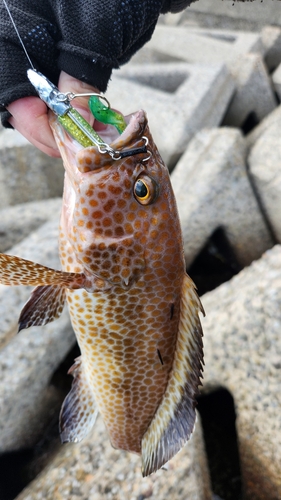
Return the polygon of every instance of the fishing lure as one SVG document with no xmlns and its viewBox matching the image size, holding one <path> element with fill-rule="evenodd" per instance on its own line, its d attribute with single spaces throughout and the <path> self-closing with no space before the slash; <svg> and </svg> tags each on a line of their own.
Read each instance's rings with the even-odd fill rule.
<svg viewBox="0 0 281 500">
<path fill-rule="evenodd" d="M 143 136 L 144 145 L 137 148 L 124 151 L 114 150 L 111 146 L 104 142 L 94 129 L 90 125 L 80 114 L 76 109 L 71 106 L 70 100 L 82 95 L 94 97 L 97 99 L 90 102 L 90 108 L 94 115 L 97 115 L 102 123 L 111 123 L 121 133 L 126 127 L 126 123 L 122 115 L 112 110 L 107 99 L 99 94 L 85 94 L 63 93 L 41 73 L 33 69 L 28 69 L 27 74 L 30 81 L 38 93 L 39 96 L 56 115 L 59 122 L 64 128 L 78 143 L 84 147 L 95 146 L 101 154 L 108 154 L 113 160 L 118 160 L 127 156 L 137 155 L 143 153 L 149 153 L 147 150 L 147 139 Z M 99 100 L 100 98 L 105 99 L 109 106 L 102 106 Z"/>
<path fill-rule="evenodd" d="M 124 131 L 127 125 L 123 116 L 110 108 L 110 105 L 108 106 L 103 105 L 100 100 L 98 95 L 92 95 L 89 100 L 89 107 L 94 117 L 99 121 L 105 124 L 110 124 L 114 126 L 120 134 Z"/>
</svg>

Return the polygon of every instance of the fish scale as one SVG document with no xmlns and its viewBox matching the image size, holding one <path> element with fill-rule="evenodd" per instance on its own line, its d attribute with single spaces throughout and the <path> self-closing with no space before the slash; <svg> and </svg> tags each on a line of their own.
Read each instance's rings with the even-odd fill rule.
<svg viewBox="0 0 281 500">
<path fill-rule="evenodd" d="M 127 156 L 116 160 L 100 153 L 96 147 L 83 148 L 71 138 L 53 116 L 51 124 L 65 166 L 65 178 L 59 244 L 62 271 L 56 271 L 17 257 L 0 254 L 0 282 L 9 285 L 30 284 L 37 285 L 20 316 L 20 328 L 48 323 L 59 316 L 66 300 L 81 353 L 69 372 L 73 377 L 72 387 L 63 404 L 60 417 L 60 429 L 62 442 L 79 441 L 92 429 L 98 411 L 104 420 L 112 445 L 117 448 L 142 454 L 142 471 L 144 476 L 156 471 L 179 451 L 192 434 L 196 418 L 195 408 L 203 361 L 202 332 L 198 312 L 203 310 L 192 280 L 186 275 L 181 230 L 168 170 L 160 157 L 149 130 L 145 113 L 140 111 L 126 118 L 127 128 L 110 146 L 115 150 L 135 151 L 134 156 Z M 149 154 L 144 156 L 142 148 L 145 137 Z"/>
</svg>

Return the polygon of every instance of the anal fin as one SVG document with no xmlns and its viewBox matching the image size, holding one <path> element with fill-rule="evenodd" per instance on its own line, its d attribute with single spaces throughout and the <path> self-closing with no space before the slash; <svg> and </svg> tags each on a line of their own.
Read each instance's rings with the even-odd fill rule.
<svg viewBox="0 0 281 500">
<path fill-rule="evenodd" d="M 19 325 L 18 332 L 32 326 L 42 326 L 58 318 L 62 313 L 65 301 L 65 288 L 61 287 L 55 287 L 51 285 L 37 287 L 33 290 L 30 297 L 22 309 L 19 319 Z"/>
<path fill-rule="evenodd" d="M 196 420 L 196 397 L 198 393 L 198 387 L 201 383 L 203 359 L 202 329 L 198 313 L 204 311 L 192 280 L 186 274 L 184 278 L 181 293 L 180 315 L 177 339 L 172 369 L 165 393 L 151 423 L 142 439 L 142 474 L 146 476 L 158 470 L 182 448 L 191 436 Z"/>
<path fill-rule="evenodd" d="M 78 357 L 68 373 L 72 374 L 74 378 L 72 384 L 71 390 L 65 399 L 63 403 L 60 415 L 60 433 L 62 443 L 71 442 L 79 442 L 89 433 L 95 422 L 98 412 L 94 398 L 88 382 L 84 373 L 81 357 Z"/>
</svg>

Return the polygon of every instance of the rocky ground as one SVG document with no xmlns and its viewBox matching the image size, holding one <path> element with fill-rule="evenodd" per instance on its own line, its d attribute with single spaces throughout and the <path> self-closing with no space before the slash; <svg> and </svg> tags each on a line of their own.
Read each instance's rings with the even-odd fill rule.
<svg viewBox="0 0 281 500">
<path fill-rule="evenodd" d="M 56 322 L 41 328 L 32 328 L 16 335 L 18 313 L 31 291 L 28 287 L 14 288 L 0 287 L 0 500 L 36 500 L 97 500 L 101 499 L 128 500 L 161 499 L 192 500 L 281 500 L 281 246 L 281 106 L 281 1 L 234 3 L 229 0 L 199 0 L 183 13 L 162 17 L 153 38 L 129 64 L 114 74 L 107 96 L 114 106 L 127 113 L 143 108 L 147 111 L 151 130 L 162 155 L 170 168 L 184 235 L 187 268 L 198 287 L 207 316 L 202 320 L 205 338 L 205 372 L 196 430 L 191 442 L 170 462 L 169 467 L 146 479 L 141 478 L 139 457 L 111 449 L 102 423 L 99 418 L 92 434 L 79 445 L 60 445 L 57 425 L 59 408 L 71 382 L 65 374 L 78 353 L 67 312 Z M 0 130 L 0 251 L 17 255 L 58 268 L 57 235 L 63 180 L 63 169 L 60 161 L 51 159 L 40 153 L 15 132 Z"/>
</svg>

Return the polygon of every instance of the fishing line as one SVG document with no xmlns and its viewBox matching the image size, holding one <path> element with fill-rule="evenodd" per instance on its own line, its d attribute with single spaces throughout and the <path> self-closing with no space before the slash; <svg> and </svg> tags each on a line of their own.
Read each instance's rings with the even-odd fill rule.
<svg viewBox="0 0 281 500">
<path fill-rule="evenodd" d="M 30 58 L 25 46 L 18 30 L 11 13 L 6 1 L 7 0 L 3 0 L 4 5 L 7 11 L 17 35 L 20 42 L 27 58 L 33 70 L 35 70 L 35 68 Z"/>
</svg>

